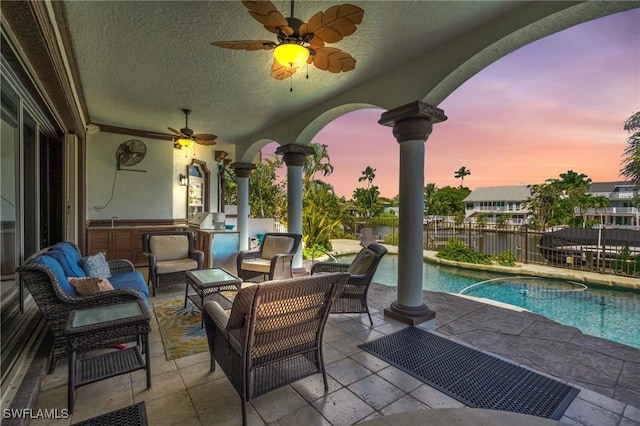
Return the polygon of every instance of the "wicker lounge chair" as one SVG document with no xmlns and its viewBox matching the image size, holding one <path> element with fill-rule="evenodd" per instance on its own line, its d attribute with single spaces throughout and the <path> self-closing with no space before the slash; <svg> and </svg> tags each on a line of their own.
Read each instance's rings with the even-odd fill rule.
<svg viewBox="0 0 640 426">
<path fill-rule="evenodd" d="M 255 280 L 256 278 L 263 277 L 268 280 L 292 278 L 292 265 L 293 257 L 297 251 L 301 241 L 302 236 L 300 234 L 288 233 L 266 233 L 259 248 L 255 250 L 241 251 L 237 257 L 237 275 L 244 281 Z"/>
<path fill-rule="evenodd" d="M 172 231 L 170 232 L 154 232 L 142 234 L 142 243 L 143 251 L 147 257 L 149 266 L 149 281 L 152 286 L 153 296 L 155 296 L 157 288 L 180 283 L 186 283 L 186 272 L 191 270 L 202 269 L 204 261 L 204 252 L 195 249 L 195 240 L 192 232 L 186 231 Z"/>
<path fill-rule="evenodd" d="M 313 265 L 311 271 L 312 275 L 324 272 L 349 272 L 351 275 L 338 299 L 333 303 L 331 313 L 367 313 L 370 322 L 373 327 L 372 319 L 369 311 L 367 299 L 368 290 L 381 259 L 387 253 L 387 249 L 383 246 L 377 243 L 373 243 L 361 250 L 351 264 L 327 262 L 319 262 Z"/>
<path fill-rule="evenodd" d="M 243 426 L 247 422 L 246 403 L 253 398 L 316 373 L 322 373 L 325 394 L 328 390 L 322 350 L 322 336 L 332 302 L 340 291 L 349 275 L 336 273 L 268 282 L 244 287 L 235 297 L 231 311 L 226 313 L 216 301 L 205 302 L 203 314 L 211 356 L 210 370 L 214 372 L 217 361 L 241 397 Z"/>
</svg>

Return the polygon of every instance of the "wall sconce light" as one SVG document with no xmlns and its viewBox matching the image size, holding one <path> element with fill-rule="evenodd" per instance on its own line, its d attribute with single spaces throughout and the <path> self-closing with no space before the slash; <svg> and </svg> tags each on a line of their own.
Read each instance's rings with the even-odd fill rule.
<svg viewBox="0 0 640 426">
<path fill-rule="evenodd" d="M 180 174 L 179 177 L 179 181 L 181 186 L 187 186 L 188 184 L 188 180 L 186 175 L 182 174 Z"/>
</svg>

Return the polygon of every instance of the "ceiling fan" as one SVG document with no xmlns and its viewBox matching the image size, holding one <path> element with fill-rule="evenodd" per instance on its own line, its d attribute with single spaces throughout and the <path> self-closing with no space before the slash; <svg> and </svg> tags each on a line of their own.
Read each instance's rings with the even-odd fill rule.
<svg viewBox="0 0 640 426">
<path fill-rule="evenodd" d="M 190 143 L 192 141 L 198 144 L 210 146 L 211 145 L 215 145 L 216 143 L 217 136 L 212 134 L 194 134 L 193 130 L 188 127 L 188 116 L 192 110 L 186 109 L 181 109 L 185 115 L 185 127 L 180 129 L 179 131 L 173 128 L 168 127 L 168 131 L 169 130 L 178 136 L 178 138 L 175 142 L 180 146 L 188 146 Z"/>
<path fill-rule="evenodd" d="M 323 12 L 318 12 L 306 23 L 294 17 L 294 1 L 291 1 L 291 17 L 285 18 L 270 1 L 241 1 L 249 10 L 250 15 L 259 22 L 269 31 L 276 34 L 277 42 L 269 40 L 246 40 L 211 42 L 215 46 L 239 50 L 274 50 L 274 60 L 271 70 L 272 77 L 279 80 L 292 76 L 301 65 L 312 63 L 316 68 L 334 73 L 352 71 L 355 67 L 355 59 L 348 53 L 333 47 L 327 47 L 324 43 L 334 43 L 340 41 L 346 36 L 353 34 L 362 20 L 364 12 L 362 8 L 349 4 L 333 6 Z"/>
</svg>

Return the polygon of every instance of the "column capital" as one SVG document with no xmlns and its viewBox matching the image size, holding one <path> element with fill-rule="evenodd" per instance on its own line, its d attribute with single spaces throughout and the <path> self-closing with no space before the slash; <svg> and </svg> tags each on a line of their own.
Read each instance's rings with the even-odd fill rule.
<svg viewBox="0 0 640 426">
<path fill-rule="evenodd" d="M 234 172 L 237 177 L 250 177 L 252 170 L 256 169 L 256 165 L 252 163 L 244 163 L 234 162 L 229 166 Z"/>
<path fill-rule="evenodd" d="M 445 121 L 447 118 L 443 110 L 434 106 L 425 103 L 421 101 L 415 101 L 410 103 L 387 111 L 382 114 L 378 123 L 386 126 L 393 127 L 393 133 L 399 143 L 412 140 L 421 140 L 426 141 L 432 130 L 432 124 Z"/>
<path fill-rule="evenodd" d="M 314 153 L 314 149 L 310 146 L 297 144 L 289 144 L 285 145 L 281 145 L 276 149 L 275 153 L 283 156 L 283 160 L 287 166 L 303 166 L 305 162 L 306 157 Z"/>
</svg>

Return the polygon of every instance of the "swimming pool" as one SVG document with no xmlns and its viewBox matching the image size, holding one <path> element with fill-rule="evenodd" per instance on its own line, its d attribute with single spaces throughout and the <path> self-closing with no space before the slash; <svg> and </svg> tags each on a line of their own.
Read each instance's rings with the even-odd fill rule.
<svg viewBox="0 0 640 426">
<path fill-rule="evenodd" d="M 544 316 L 560 323 L 576 327 L 584 333 L 640 348 L 640 293 L 602 288 L 587 288 L 580 284 L 569 281 L 523 276 L 511 276 L 483 271 L 477 271 L 439 265 L 424 261 L 423 273 L 423 289 L 427 290 L 462 294 L 490 299 L 521 307 Z M 374 277 L 374 282 L 392 286 L 397 286 L 397 255 L 385 255 Z M 355 256 L 339 256 L 338 262 L 350 262 Z"/>
</svg>

